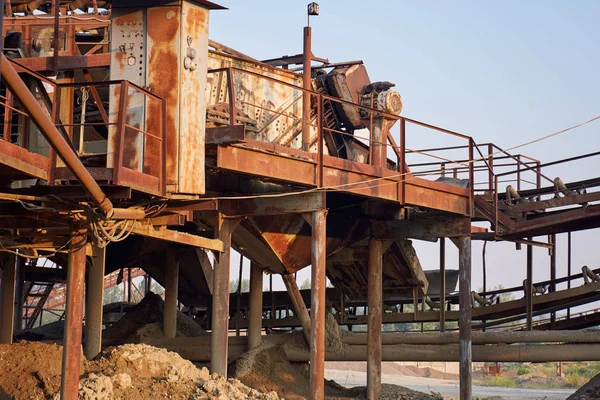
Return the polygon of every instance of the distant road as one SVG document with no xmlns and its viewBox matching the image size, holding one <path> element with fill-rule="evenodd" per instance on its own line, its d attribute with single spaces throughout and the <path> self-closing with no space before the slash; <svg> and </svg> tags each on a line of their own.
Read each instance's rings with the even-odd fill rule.
<svg viewBox="0 0 600 400">
<path fill-rule="evenodd" d="M 486 397 L 497 396 L 507 400 L 563 400 L 576 391 L 574 389 L 525 389 L 515 388 L 493 387 L 473 386 L 473 395 L 479 397 Z M 426 393 L 434 392 L 439 393 L 451 399 L 457 398 L 459 393 L 458 381 L 399 375 L 382 374 L 382 383 L 395 384 Z M 325 378 L 336 381 L 339 384 L 347 387 L 362 386 L 366 385 L 366 376 L 365 372 L 333 370 L 327 369 L 325 372 Z"/>
</svg>

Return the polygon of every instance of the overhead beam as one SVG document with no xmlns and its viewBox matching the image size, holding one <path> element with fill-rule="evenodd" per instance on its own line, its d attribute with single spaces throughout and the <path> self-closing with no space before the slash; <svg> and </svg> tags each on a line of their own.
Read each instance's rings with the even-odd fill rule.
<svg viewBox="0 0 600 400">
<path fill-rule="evenodd" d="M 219 252 L 223 252 L 225 248 L 222 240 L 218 239 L 212 239 L 179 231 L 171 230 L 164 227 L 155 227 L 152 225 L 139 222 L 134 222 L 132 230 L 132 233 L 137 235 L 144 236 L 176 243 L 186 245 L 202 248 Z"/>
<path fill-rule="evenodd" d="M 469 217 L 441 217 L 439 218 L 409 220 L 383 221 L 375 221 L 372 223 L 371 230 L 373 237 L 381 240 L 407 238 L 424 239 L 447 237 L 456 237 L 467 236 L 471 234 L 471 221 Z"/>
</svg>

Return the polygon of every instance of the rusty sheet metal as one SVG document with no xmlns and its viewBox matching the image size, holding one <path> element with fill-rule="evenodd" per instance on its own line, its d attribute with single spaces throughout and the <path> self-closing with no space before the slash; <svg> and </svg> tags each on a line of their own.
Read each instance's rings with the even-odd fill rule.
<svg viewBox="0 0 600 400">
<path fill-rule="evenodd" d="M 247 132 L 247 137 L 264 142 L 280 144 L 298 149 L 302 146 L 301 140 L 302 122 L 302 90 L 287 86 L 277 82 L 254 75 L 233 71 L 233 77 L 236 108 L 240 114 L 240 118 L 252 126 L 252 132 Z M 209 70 L 229 67 L 233 67 L 253 72 L 285 82 L 299 87 L 303 85 L 301 75 L 259 63 L 255 63 L 219 53 L 209 51 Z M 229 103 L 227 77 L 225 71 L 216 73 L 209 73 L 206 94 L 207 107 L 209 111 L 220 105 Z M 316 136 L 317 132 L 316 126 L 311 126 L 311 152 L 317 152 Z M 316 125 L 315 116 L 311 122 Z M 313 96 L 312 101 L 317 101 Z"/>
<path fill-rule="evenodd" d="M 181 71 L 179 115 L 178 186 L 178 193 L 201 194 L 205 193 L 205 181 L 204 154 L 206 119 L 206 99 L 203 94 L 207 91 L 208 43 L 209 10 L 189 2 L 182 2 L 182 32 L 180 48 L 180 59 L 184 61 L 184 67 Z M 185 59 L 189 60 L 190 68 L 185 68 Z"/>
<path fill-rule="evenodd" d="M 311 264 L 310 253 L 311 229 L 302 216 L 295 214 L 287 214 L 273 217 L 269 216 L 265 217 L 259 216 L 249 217 L 248 219 L 258 231 L 262 233 L 263 238 L 281 261 L 289 273 L 293 273 Z M 333 254 L 343 248 L 364 238 L 368 233 L 368 222 L 342 215 L 328 214 L 326 249 L 328 255 Z"/>
<path fill-rule="evenodd" d="M 426 293 L 428 286 L 428 281 L 411 242 L 407 240 L 397 240 L 384 250 L 383 259 L 383 292 L 385 298 L 411 295 L 413 287 L 417 287 L 420 294 Z M 329 257 L 327 261 L 327 269 L 329 278 L 335 286 L 341 289 L 350 299 L 361 300 L 368 298 L 367 288 L 368 284 L 368 248 L 365 242 L 360 242 L 353 246 L 348 247 Z"/>
<path fill-rule="evenodd" d="M 178 169 L 179 121 L 181 86 L 179 76 L 182 60 L 180 52 L 181 28 L 181 12 L 178 6 L 148 8 L 147 12 L 147 68 L 148 68 L 146 85 L 156 94 L 160 96 L 165 100 L 167 107 L 165 124 L 167 145 L 166 156 L 166 169 L 167 185 L 172 189 L 177 185 Z M 161 118 L 160 113 L 156 115 L 152 114 L 148 116 L 148 124 L 152 126 L 161 123 L 154 120 Z"/>
</svg>

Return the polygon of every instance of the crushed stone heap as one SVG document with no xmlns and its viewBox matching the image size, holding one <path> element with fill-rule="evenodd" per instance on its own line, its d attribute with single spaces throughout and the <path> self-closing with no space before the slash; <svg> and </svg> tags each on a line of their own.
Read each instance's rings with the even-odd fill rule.
<svg viewBox="0 0 600 400">
<path fill-rule="evenodd" d="M 109 349 L 91 361 L 84 361 L 80 383 L 79 398 L 83 400 L 134 399 L 190 399 L 195 400 L 206 399 L 215 400 L 234 399 L 279 400 L 277 393 L 262 393 L 246 386 L 236 379 L 226 379 L 216 374 L 211 375 L 206 368 L 198 369 L 190 362 L 181 358 L 178 354 L 143 344 L 129 344 Z M 21 342 L 11 345 L 0 345 L 0 399 L 59 399 L 62 348 L 57 345 L 34 342 Z"/>
</svg>

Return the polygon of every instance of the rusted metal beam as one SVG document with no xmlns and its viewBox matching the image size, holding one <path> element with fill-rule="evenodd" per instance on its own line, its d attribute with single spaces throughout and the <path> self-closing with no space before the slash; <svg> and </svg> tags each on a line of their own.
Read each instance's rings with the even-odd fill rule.
<svg viewBox="0 0 600 400">
<path fill-rule="evenodd" d="M 68 269 L 68 274 L 65 327 L 63 343 L 63 353 L 61 383 L 61 391 L 60 389 L 61 400 L 74 400 L 78 399 L 79 380 L 80 375 L 83 313 L 84 301 L 84 287 L 86 263 L 86 254 L 87 232 L 85 229 L 75 229 L 72 233 L 72 238 L 69 256 Z"/>
<path fill-rule="evenodd" d="M 2 272 L 2 281 L 0 302 L 0 344 L 11 344 L 13 339 L 14 321 L 14 309 L 16 278 L 16 256 L 12 254 L 7 255 L 3 253 Z"/>
<path fill-rule="evenodd" d="M 452 218 L 444 217 L 439 218 L 408 220 L 384 221 L 373 221 L 371 229 L 372 235 L 377 238 L 382 240 L 404 238 L 427 239 L 445 237 L 459 237 L 471 234 L 471 220 L 467 217 L 456 217 Z"/>
<path fill-rule="evenodd" d="M 73 149 L 57 129 L 50 117 L 46 114 L 13 67 L 4 54 L 0 54 L 1 74 L 7 86 L 19 100 L 35 122 L 43 135 L 52 147 L 73 173 L 79 181 L 88 191 L 94 200 L 106 215 L 110 215 L 114 206 L 87 170 Z"/>
<path fill-rule="evenodd" d="M 177 298 L 179 286 L 179 262 L 178 249 L 167 249 L 166 253 L 165 270 L 165 279 L 166 283 L 165 288 L 164 316 L 163 325 L 163 332 L 165 337 L 169 338 L 173 338 L 176 336 L 177 328 Z"/>
<path fill-rule="evenodd" d="M 89 264 L 86 293 L 85 306 L 85 337 L 84 354 L 87 359 L 92 359 L 100 353 L 102 342 L 102 330 L 104 281 L 106 248 L 101 248 L 93 243 L 92 248 L 91 263 Z"/>
<path fill-rule="evenodd" d="M 77 70 L 87 68 L 108 68 L 110 64 L 110 56 L 109 52 L 104 54 L 82 55 L 60 56 L 58 59 L 57 67 L 59 71 L 70 70 Z M 24 68 L 19 68 L 21 66 L 37 72 L 53 71 L 54 67 L 53 62 L 54 57 L 39 57 L 23 58 L 19 59 L 15 68 L 19 72 L 24 72 Z"/>
<path fill-rule="evenodd" d="M 310 396 L 312 400 L 320 400 L 324 399 L 324 377 L 325 343 L 326 301 L 326 210 L 312 212 L 311 280 L 311 330 L 310 353 Z"/>
<path fill-rule="evenodd" d="M 218 260 L 215 264 L 213 279 L 212 322 L 211 343 L 211 372 L 219 374 L 223 376 L 227 376 L 228 345 L 229 315 L 229 305 L 230 299 L 229 292 L 231 237 L 232 233 L 240 222 L 240 219 L 226 219 L 219 214 L 217 224 L 217 233 L 218 239 L 223 245 L 223 250 L 218 256 Z"/>
<path fill-rule="evenodd" d="M 472 396 L 472 360 L 471 317 L 471 240 L 469 236 L 464 236 L 457 239 L 459 246 L 459 306 L 460 310 L 459 325 L 459 336 L 460 388 L 460 400 L 471 400 Z"/>
<path fill-rule="evenodd" d="M 249 350 L 260 345 L 261 341 L 262 323 L 263 295 L 263 274 L 262 270 L 258 264 L 252 261 L 251 262 L 249 291 L 248 342 L 248 350 Z"/>
<path fill-rule="evenodd" d="M 287 274 L 281 276 L 288 292 L 295 313 L 298 317 L 300 321 L 304 335 L 308 344 L 310 344 L 311 336 L 311 319 L 302 296 L 300 292 L 293 274 Z"/>
<path fill-rule="evenodd" d="M 368 273 L 368 343 L 367 369 L 367 400 L 376 400 L 380 398 L 381 390 L 382 333 L 383 283 L 382 273 L 383 269 L 383 260 L 382 241 L 375 239 L 369 239 L 369 246 Z"/>
<path fill-rule="evenodd" d="M 221 212 L 229 216 L 270 215 L 277 215 L 303 213 L 307 213 L 325 208 L 325 193 L 321 192 L 315 192 L 311 193 L 304 193 L 291 195 L 268 197 L 261 197 L 254 199 L 220 200 Z"/>
<path fill-rule="evenodd" d="M 570 205 L 587 203 L 600 200 L 600 192 L 593 192 L 591 193 L 577 194 L 561 197 L 556 197 L 551 199 L 525 203 L 508 206 L 508 210 L 517 213 L 545 210 L 549 208 L 562 207 Z"/>
<path fill-rule="evenodd" d="M 163 240 L 196 247 L 219 252 L 223 252 L 225 249 L 224 243 L 219 239 L 212 239 L 187 233 L 168 229 L 161 227 L 155 227 L 150 224 L 138 222 L 134 222 L 132 233 L 142 236 L 150 237 Z"/>
</svg>

